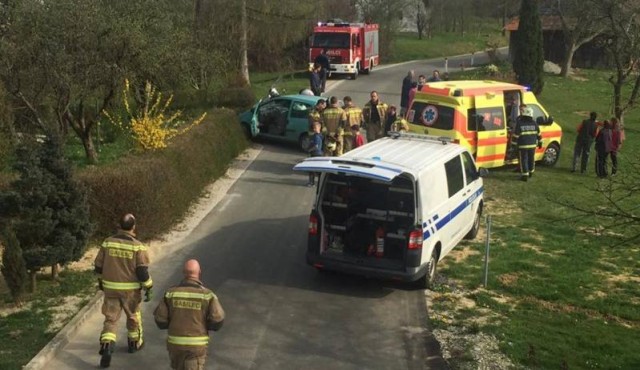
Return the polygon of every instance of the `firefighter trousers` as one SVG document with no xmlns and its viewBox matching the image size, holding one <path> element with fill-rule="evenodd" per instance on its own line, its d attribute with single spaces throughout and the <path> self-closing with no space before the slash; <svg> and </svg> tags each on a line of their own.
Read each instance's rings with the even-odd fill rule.
<svg viewBox="0 0 640 370">
<path fill-rule="evenodd" d="M 169 344 L 167 346 L 171 363 L 171 368 L 175 370 L 204 370 L 205 362 L 207 355 L 207 346 L 193 346 L 193 348 L 186 348 L 183 346 L 177 346 Z"/>
<path fill-rule="evenodd" d="M 530 176 L 535 170 L 535 148 L 524 148 L 519 150 L 519 160 L 520 170 L 521 176 Z"/>
<path fill-rule="evenodd" d="M 384 130 L 381 124 L 379 123 L 369 123 L 366 128 L 367 136 L 367 141 L 370 142 L 381 138 L 384 137 Z"/>
<path fill-rule="evenodd" d="M 112 342 L 116 342 L 116 333 L 118 320 L 120 319 L 122 311 L 124 311 L 127 319 L 126 324 L 129 340 L 138 342 L 138 346 L 142 345 L 143 339 L 143 333 L 140 306 L 142 297 L 141 290 L 124 290 L 120 291 L 116 290 L 105 289 L 105 293 L 104 302 L 102 306 L 102 312 L 105 317 L 103 328 L 100 338 L 100 343 Z"/>
</svg>

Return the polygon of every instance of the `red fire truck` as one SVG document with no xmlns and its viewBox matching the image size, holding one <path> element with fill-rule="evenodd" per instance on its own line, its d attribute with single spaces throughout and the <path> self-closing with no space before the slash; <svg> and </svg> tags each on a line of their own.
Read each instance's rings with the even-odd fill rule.
<svg viewBox="0 0 640 370">
<path fill-rule="evenodd" d="M 366 74 L 379 64 L 379 45 L 378 24 L 372 24 L 337 22 L 319 22 L 315 27 L 311 38 L 309 56 L 310 68 L 318 55 L 325 49 L 330 62 L 330 74 L 349 74 L 354 80 L 361 72 Z"/>
</svg>

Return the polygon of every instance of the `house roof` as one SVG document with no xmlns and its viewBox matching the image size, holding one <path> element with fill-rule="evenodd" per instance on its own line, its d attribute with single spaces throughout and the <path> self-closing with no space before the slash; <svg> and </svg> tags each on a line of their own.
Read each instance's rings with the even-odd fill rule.
<svg viewBox="0 0 640 370">
<path fill-rule="evenodd" d="M 540 17 L 543 31 L 557 31 L 563 29 L 562 22 L 560 16 L 552 15 L 541 15 Z M 505 25 L 504 30 L 512 32 L 518 30 L 519 24 L 519 17 L 514 17 Z M 566 21 L 570 27 L 576 21 L 570 19 Z"/>
</svg>

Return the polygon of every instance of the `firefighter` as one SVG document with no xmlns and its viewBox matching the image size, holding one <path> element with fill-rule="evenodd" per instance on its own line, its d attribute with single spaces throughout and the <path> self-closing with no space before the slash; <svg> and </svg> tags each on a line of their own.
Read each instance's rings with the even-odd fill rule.
<svg viewBox="0 0 640 370">
<path fill-rule="evenodd" d="M 179 285 L 173 287 L 168 290 L 154 312 L 154 318 L 157 326 L 161 329 L 168 329 L 167 345 L 172 369 L 189 370 L 200 370 L 204 369 L 210 330 L 217 331 L 222 327 L 225 314 L 215 294 L 210 290 L 204 287 L 201 281 L 201 269 L 197 260 L 191 259 L 185 263 L 183 272 L 184 278 Z"/>
<path fill-rule="evenodd" d="M 533 118 L 533 109 L 525 105 L 520 105 L 520 113 L 511 140 L 511 144 L 518 147 L 518 156 L 521 178 L 522 181 L 526 181 L 532 176 L 535 169 L 535 150 L 542 147 L 542 139 L 539 127 L 537 123 Z"/>
<path fill-rule="evenodd" d="M 335 150 L 327 150 L 327 156 L 339 156 L 343 154 L 344 145 L 343 145 L 344 125 L 346 121 L 346 115 L 344 110 L 338 106 L 338 99 L 334 96 L 329 99 L 330 106 L 323 111 L 323 116 L 322 116 L 325 127 L 327 142 L 331 138 L 335 139 L 336 146 Z"/>
<path fill-rule="evenodd" d="M 343 140 L 344 150 L 345 153 L 353 149 L 353 127 L 357 126 L 358 130 L 362 126 L 363 120 L 362 110 L 354 104 L 350 96 L 345 96 L 343 99 L 344 105 L 344 109 L 346 116 L 346 121 L 345 126 L 350 129 L 345 131 Z"/>
<path fill-rule="evenodd" d="M 128 332 L 128 350 L 131 354 L 141 349 L 144 343 L 140 306 L 142 299 L 141 289 L 145 289 L 145 303 L 152 299 L 152 280 L 147 269 L 150 263 L 147 247 L 135 238 L 136 222 L 135 217 L 131 214 L 125 214 L 119 222 L 120 229 L 117 233 L 104 241 L 94 261 L 95 271 L 99 276 L 98 282 L 100 289 L 104 291 L 104 302 L 101 310 L 105 317 L 104 325 L 100 337 L 100 366 L 109 367 L 116 339 L 116 326 L 123 309 L 127 318 L 126 325 Z"/>
<path fill-rule="evenodd" d="M 309 112 L 308 117 L 309 127 L 308 131 L 309 135 L 313 135 L 313 126 L 314 122 L 320 122 L 321 128 L 323 127 L 322 122 L 322 113 L 326 107 L 326 101 L 323 99 L 319 99 L 316 103 L 315 108 Z"/>
<path fill-rule="evenodd" d="M 384 136 L 384 125 L 386 120 L 387 108 L 388 110 L 387 104 L 380 101 L 377 91 L 372 91 L 370 94 L 370 101 L 366 103 L 363 109 L 363 115 L 365 126 L 367 133 L 367 140 L 371 142 Z"/>
</svg>

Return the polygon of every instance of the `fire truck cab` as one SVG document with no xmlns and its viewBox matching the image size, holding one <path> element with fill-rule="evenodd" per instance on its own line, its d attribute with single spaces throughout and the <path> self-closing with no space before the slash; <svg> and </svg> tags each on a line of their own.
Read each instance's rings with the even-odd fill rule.
<svg viewBox="0 0 640 370">
<path fill-rule="evenodd" d="M 314 28 L 310 41 L 309 56 L 309 68 L 313 66 L 315 59 L 324 49 L 330 62 L 330 74 L 348 74 L 355 80 L 359 73 L 368 73 L 379 64 L 379 47 L 378 24 L 374 24 L 339 22 L 319 22 Z"/>
<path fill-rule="evenodd" d="M 541 148 L 536 149 L 535 160 L 552 167 L 558 160 L 560 154 L 562 129 L 547 112 L 527 87 L 515 84 L 497 81 L 467 80 L 469 81 L 445 81 L 428 83 L 416 95 L 407 114 L 411 132 L 448 137 L 466 148 L 473 154 L 478 167 L 489 168 L 517 163 L 517 154 L 510 145 L 510 137 L 519 113 L 519 105 L 524 104 L 533 109 L 534 118 L 539 125 L 543 143 Z"/>
</svg>

